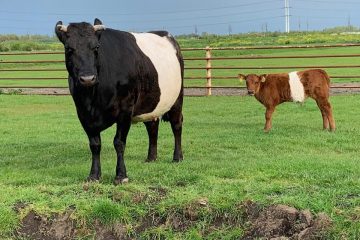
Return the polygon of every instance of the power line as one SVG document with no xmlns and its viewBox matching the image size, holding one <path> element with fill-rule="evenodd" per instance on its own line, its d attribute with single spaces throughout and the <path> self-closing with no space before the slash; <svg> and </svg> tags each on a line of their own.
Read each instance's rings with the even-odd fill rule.
<svg viewBox="0 0 360 240">
<path fill-rule="evenodd" d="M 344 17 L 328 17 L 314 16 L 308 16 L 308 15 L 305 17 L 313 19 L 344 19 Z M 303 17 L 305 16 L 298 15 L 293 15 L 291 16 L 298 17 Z"/>
<path fill-rule="evenodd" d="M 241 7 L 250 6 L 257 6 L 260 4 L 268 3 L 272 3 L 281 1 L 283 0 L 269 0 L 267 1 L 260 1 L 251 3 L 243 4 L 231 5 L 227 6 L 210 8 L 194 9 L 183 10 L 171 11 L 148 12 L 126 13 L 101 13 L 97 12 L 95 13 L 91 13 L 87 12 L 86 14 L 98 15 L 109 16 L 119 16 L 140 15 L 145 15 L 164 14 L 185 13 L 203 11 L 208 11 L 212 10 L 225 9 Z M 82 15 L 85 13 L 57 13 L 51 12 L 53 13 L 32 12 L 25 12 L 27 11 L 18 12 L 2 10 L 0 12 L 4 13 L 13 14 L 39 14 L 44 15 L 73 16 Z"/>
<path fill-rule="evenodd" d="M 210 26 L 230 24 L 239 23 L 243 23 L 256 21 L 261 20 L 269 20 L 274 19 L 281 18 L 284 16 L 274 16 L 270 17 L 260 18 L 256 18 L 240 21 L 236 21 L 222 22 L 216 23 L 202 24 L 198 24 L 195 26 Z M 189 28 L 189 27 L 193 28 L 193 25 L 185 25 L 183 26 L 168 26 L 168 28 Z"/>
<path fill-rule="evenodd" d="M 165 19 L 151 20 L 145 22 L 157 22 L 172 21 L 187 20 L 212 18 L 224 17 L 231 16 L 236 16 L 248 14 L 252 14 L 255 12 L 253 11 L 248 11 L 244 12 L 240 12 L 233 14 L 215 15 L 204 16 L 190 17 L 183 18 Z M 256 12 L 265 12 L 277 10 L 281 10 L 283 8 L 273 8 L 275 9 L 270 9 L 256 10 Z M 139 21 L 135 21 L 129 20 L 128 23 L 142 23 L 145 21 L 143 20 Z M 108 23 L 122 23 L 122 21 L 108 21 Z"/>
<path fill-rule="evenodd" d="M 214 18 L 230 16 L 239 16 L 248 14 L 252 14 L 255 12 L 251 11 L 246 11 L 242 12 L 238 12 L 234 14 L 215 15 L 203 16 L 195 17 L 179 18 L 175 18 L 171 19 L 169 18 L 153 20 L 145 21 L 148 22 L 161 22 L 185 20 L 202 19 L 210 18 Z M 44 20 L 23 19 L 13 19 L 1 18 L 0 21 L 9 21 L 14 22 L 12 21 L 21 22 L 49 22 Z M 274 8 L 272 9 L 264 9 L 256 10 L 256 12 L 265 12 L 269 11 L 280 10 L 284 8 Z M 137 23 L 139 22 L 143 24 L 144 20 L 138 21 L 133 21 L 131 20 L 127 22 L 130 23 Z M 107 21 L 107 23 L 121 23 L 124 21 Z"/>
<path fill-rule="evenodd" d="M 314 11 L 332 11 L 336 12 L 343 11 L 347 12 L 352 9 L 337 9 L 339 8 L 334 9 L 320 8 L 310 8 L 296 7 L 296 10 L 301 9 L 299 10 Z"/>
<path fill-rule="evenodd" d="M 329 4 L 334 3 L 339 3 L 339 1 L 335 1 L 319 0 L 302 0 L 298 2 L 302 2 L 303 3 L 304 1 L 308 2 L 321 3 L 325 3 Z M 356 1 L 357 2 L 353 1 L 341 1 L 341 4 L 345 3 L 346 4 L 360 4 L 360 2 Z M 298 0 L 294 0 L 296 1 Z"/>
</svg>

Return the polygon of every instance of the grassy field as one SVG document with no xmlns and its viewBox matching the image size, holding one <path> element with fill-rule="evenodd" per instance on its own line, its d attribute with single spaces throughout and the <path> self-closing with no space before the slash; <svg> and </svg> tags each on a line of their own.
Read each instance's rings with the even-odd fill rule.
<svg viewBox="0 0 360 240">
<path fill-rule="evenodd" d="M 315 32 L 313 33 L 292 33 L 288 35 L 277 33 L 272 33 L 267 35 L 259 34 L 244 34 L 229 36 L 221 36 L 211 35 L 194 38 L 178 36 L 178 40 L 182 48 L 193 47 L 202 47 L 209 46 L 213 47 L 242 46 L 264 46 L 283 45 L 316 44 L 355 43 L 359 42 L 357 35 L 340 35 L 329 33 L 323 33 Z M 302 70 L 301 66 L 345 65 L 356 65 L 360 58 L 325 58 L 303 59 L 265 59 L 261 60 L 257 59 L 251 60 L 215 60 L 211 63 L 213 67 L 225 66 L 230 67 L 246 67 L 253 66 L 257 67 L 280 66 L 298 66 L 300 68 L 271 70 L 243 70 L 239 69 L 231 70 L 211 70 L 214 77 L 213 86 L 244 86 L 235 78 L 239 72 L 246 73 L 262 73 L 285 72 L 296 70 Z M 64 63 L 44 64 L 9 64 L 1 63 L 1 61 L 44 60 L 64 60 L 64 55 L 42 55 L 20 56 L 10 56 L 0 55 L 0 78 L 16 77 L 20 78 L 25 77 L 56 77 L 67 78 Z M 350 47 L 346 48 L 308 49 L 257 50 L 219 51 L 213 51 L 212 56 L 217 57 L 256 56 L 258 55 L 273 56 L 308 55 L 355 54 L 360 52 L 360 47 Z M 35 86 L 67 86 L 67 80 L 5 80 L 0 80 L 0 86 L 22 86 L 26 85 Z M 359 68 L 335 68 L 333 69 L 326 69 L 330 75 L 359 75 Z M 57 68 L 64 69 L 64 71 L 56 72 L 47 71 L 35 72 L 26 71 L 22 72 L 14 72 L 1 71 L 1 69 L 52 69 Z M 206 77 L 205 70 L 187 70 L 184 77 Z M 205 79 L 199 79 L 191 80 L 189 79 L 185 81 L 185 86 L 205 86 Z M 205 57 L 205 51 L 183 51 L 184 57 Z M 205 67 L 206 64 L 204 60 L 198 61 L 185 61 L 185 67 Z M 51 37 L 48 50 L 62 50 L 62 45 L 55 39 Z M 334 78 L 331 82 L 360 82 L 360 79 L 348 79 Z M 232 79 L 215 79 L 220 76 L 235 77 Z M 10 45 L 9 49 L 13 49 L 11 44 L 6 42 L 0 42 L 0 45 Z"/>
<path fill-rule="evenodd" d="M 215 227 L 210 223 L 220 215 L 241 222 L 241 214 L 236 207 L 247 199 L 265 205 L 282 203 L 301 209 L 310 209 L 312 213 L 326 212 L 335 222 L 327 239 L 360 239 L 360 176 L 359 113 L 360 95 L 335 96 L 331 98 L 338 130 L 334 133 L 323 131 L 321 117 L 314 101 L 308 100 L 304 105 L 284 104 L 279 106 L 273 118 L 273 130 L 268 135 L 262 132 L 264 121 L 264 108 L 252 97 L 186 97 L 184 104 L 184 122 L 183 139 L 184 161 L 178 164 L 171 163 L 173 140 L 170 127 L 166 122 L 160 125 L 158 161 L 151 163 L 144 163 L 147 151 L 147 139 L 145 127 L 141 124 L 133 125 L 129 134 L 126 152 L 126 161 L 130 181 L 128 185 L 112 186 L 115 169 L 115 152 L 111 143 L 116 129 L 110 128 L 102 134 L 102 160 L 103 178 L 101 183 L 88 184 L 84 182 L 90 168 L 90 155 L 86 138 L 78 120 L 70 97 L 0 95 L 0 238 L 14 239 L 13 232 L 22 219 L 31 209 L 44 216 L 65 211 L 70 208 L 75 209 L 72 216 L 77 222 L 78 233 L 81 239 L 92 239 L 94 232 L 93 224 L 96 220 L 107 226 L 117 223 L 124 225 L 128 236 L 143 239 L 238 239 L 244 234 L 243 225 L 230 225 L 225 222 Z M 147 216 L 161 216 L 165 218 L 185 214 L 200 199 L 207 199 L 208 207 L 194 210 L 197 218 L 181 231 L 166 224 L 149 226 L 144 231 L 137 231 L 142 219 Z M 20 203 L 26 207 L 18 213 L 13 208 Z"/>
</svg>

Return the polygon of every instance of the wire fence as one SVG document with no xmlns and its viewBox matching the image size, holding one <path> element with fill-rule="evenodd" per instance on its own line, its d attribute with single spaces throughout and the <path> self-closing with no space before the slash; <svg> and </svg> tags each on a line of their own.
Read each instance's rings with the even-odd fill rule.
<svg viewBox="0 0 360 240">
<path fill-rule="evenodd" d="M 212 95 L 212 89 L 221 88 L 244 88 L 244 86 L 213 86 L 213 80 L 237 79 L 237 74 L 232 75 L 228 73 L 224 75 L 224 71 L 235 70 L 239 71 L 248 70 L 273 70 L 296 69 L 323 68 L 321 69 L 351 69 L 357 71 L 360 66 L 359 64 L 303 65 L 286 65 L 287 59 L 327 59 L 350 58 L 359 58 L 360 54 L 355 53 L 349 54 L 313 54 L 291 55 L 277 55 L 271 56 L 264 54 L 259 54 L 255 55 L 251 54 L 243 55 L 241 51 L 271 50 L 276 51 L 286 49 L 312 49 L 360 47 L 360 44 L 335 44 L 333 45 L 317 45 L 283 46 L 251 47 L 228 47 L 182 48 L 184 54 L 185 68 L 185 83 L 195 80 L 202 80 L 206 84 L 185 84 L 185 88 L 197 88 L 205 90 L 205 95 Z M 43 59 L 39 60 L 27 59 L 32 56 L 51 56 L 59 55 L 63 58 L 64 52 L 5 52 L 0 54 L 0 88 L 19 88 L 23 89 L 32 88 L 66 88 L 65 82 L 67 81 L 65 65 L 63 59 Z M 274 66 L 258 65 L 236 65 L 239 61 L 250 60 L 265 60 L 270 61 L 283 58 L 282 64 Z M 330 75 L 331 78 L 354 79 L 360 79 L 360 70 L 359 75 L 353 74 Z M 34 82 L 58 81 L 62 80 L 62 85 L 50 84 L 34 85 Z M 214 53 L 222 51 L 231 51 L 232 56 L 216 56 Z M 359 86 L 338 86 L 332 85 L 333 88 L 360 88 Z M 195 57 L 188 53 L 190 52 L 196 52 Z M 16 60 L 10 58 L 16 56 Z M 25 73 L 20 76 L 17 75 L 20 73 Z M 215 65 L 215 63 L 224 65 Z M 353 63 L 358 62 L 354 60 Z M 16 83 L 21 82 L 21 84 Z"/>
</svg>

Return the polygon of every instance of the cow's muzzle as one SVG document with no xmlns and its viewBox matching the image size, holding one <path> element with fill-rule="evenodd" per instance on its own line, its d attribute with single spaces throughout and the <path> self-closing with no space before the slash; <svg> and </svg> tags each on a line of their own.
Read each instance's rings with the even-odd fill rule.
<svg viewBox="0 0 360 240">
<path fill-rule="evenodd" d="M 96 75 L 88 75 L 86 76 L 80 76 L 79 79 L 80 84 L 87 87 L 93 86 L 97 81 L 96 80 Z"/>
<path fill-rule="evenodd" d="M 248 95 L 253 96 L 254 95 L 254 91 L 252 90 L 248 90 Z"/>
</svg>

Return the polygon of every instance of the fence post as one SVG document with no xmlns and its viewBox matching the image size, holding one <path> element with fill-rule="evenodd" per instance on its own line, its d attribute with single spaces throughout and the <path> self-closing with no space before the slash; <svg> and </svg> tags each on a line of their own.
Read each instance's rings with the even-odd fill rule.
<svg viewBox="0 0 360 240">
<path fill-rule="evenodd" d="M 207 81 L 206 86 L 207 88 L 206 95 L 209 96 L 211 95 L 212 77 L 211 68 L 211 50 L 209 46 L 206 46 L 206 77 Z"/>
</svg>

